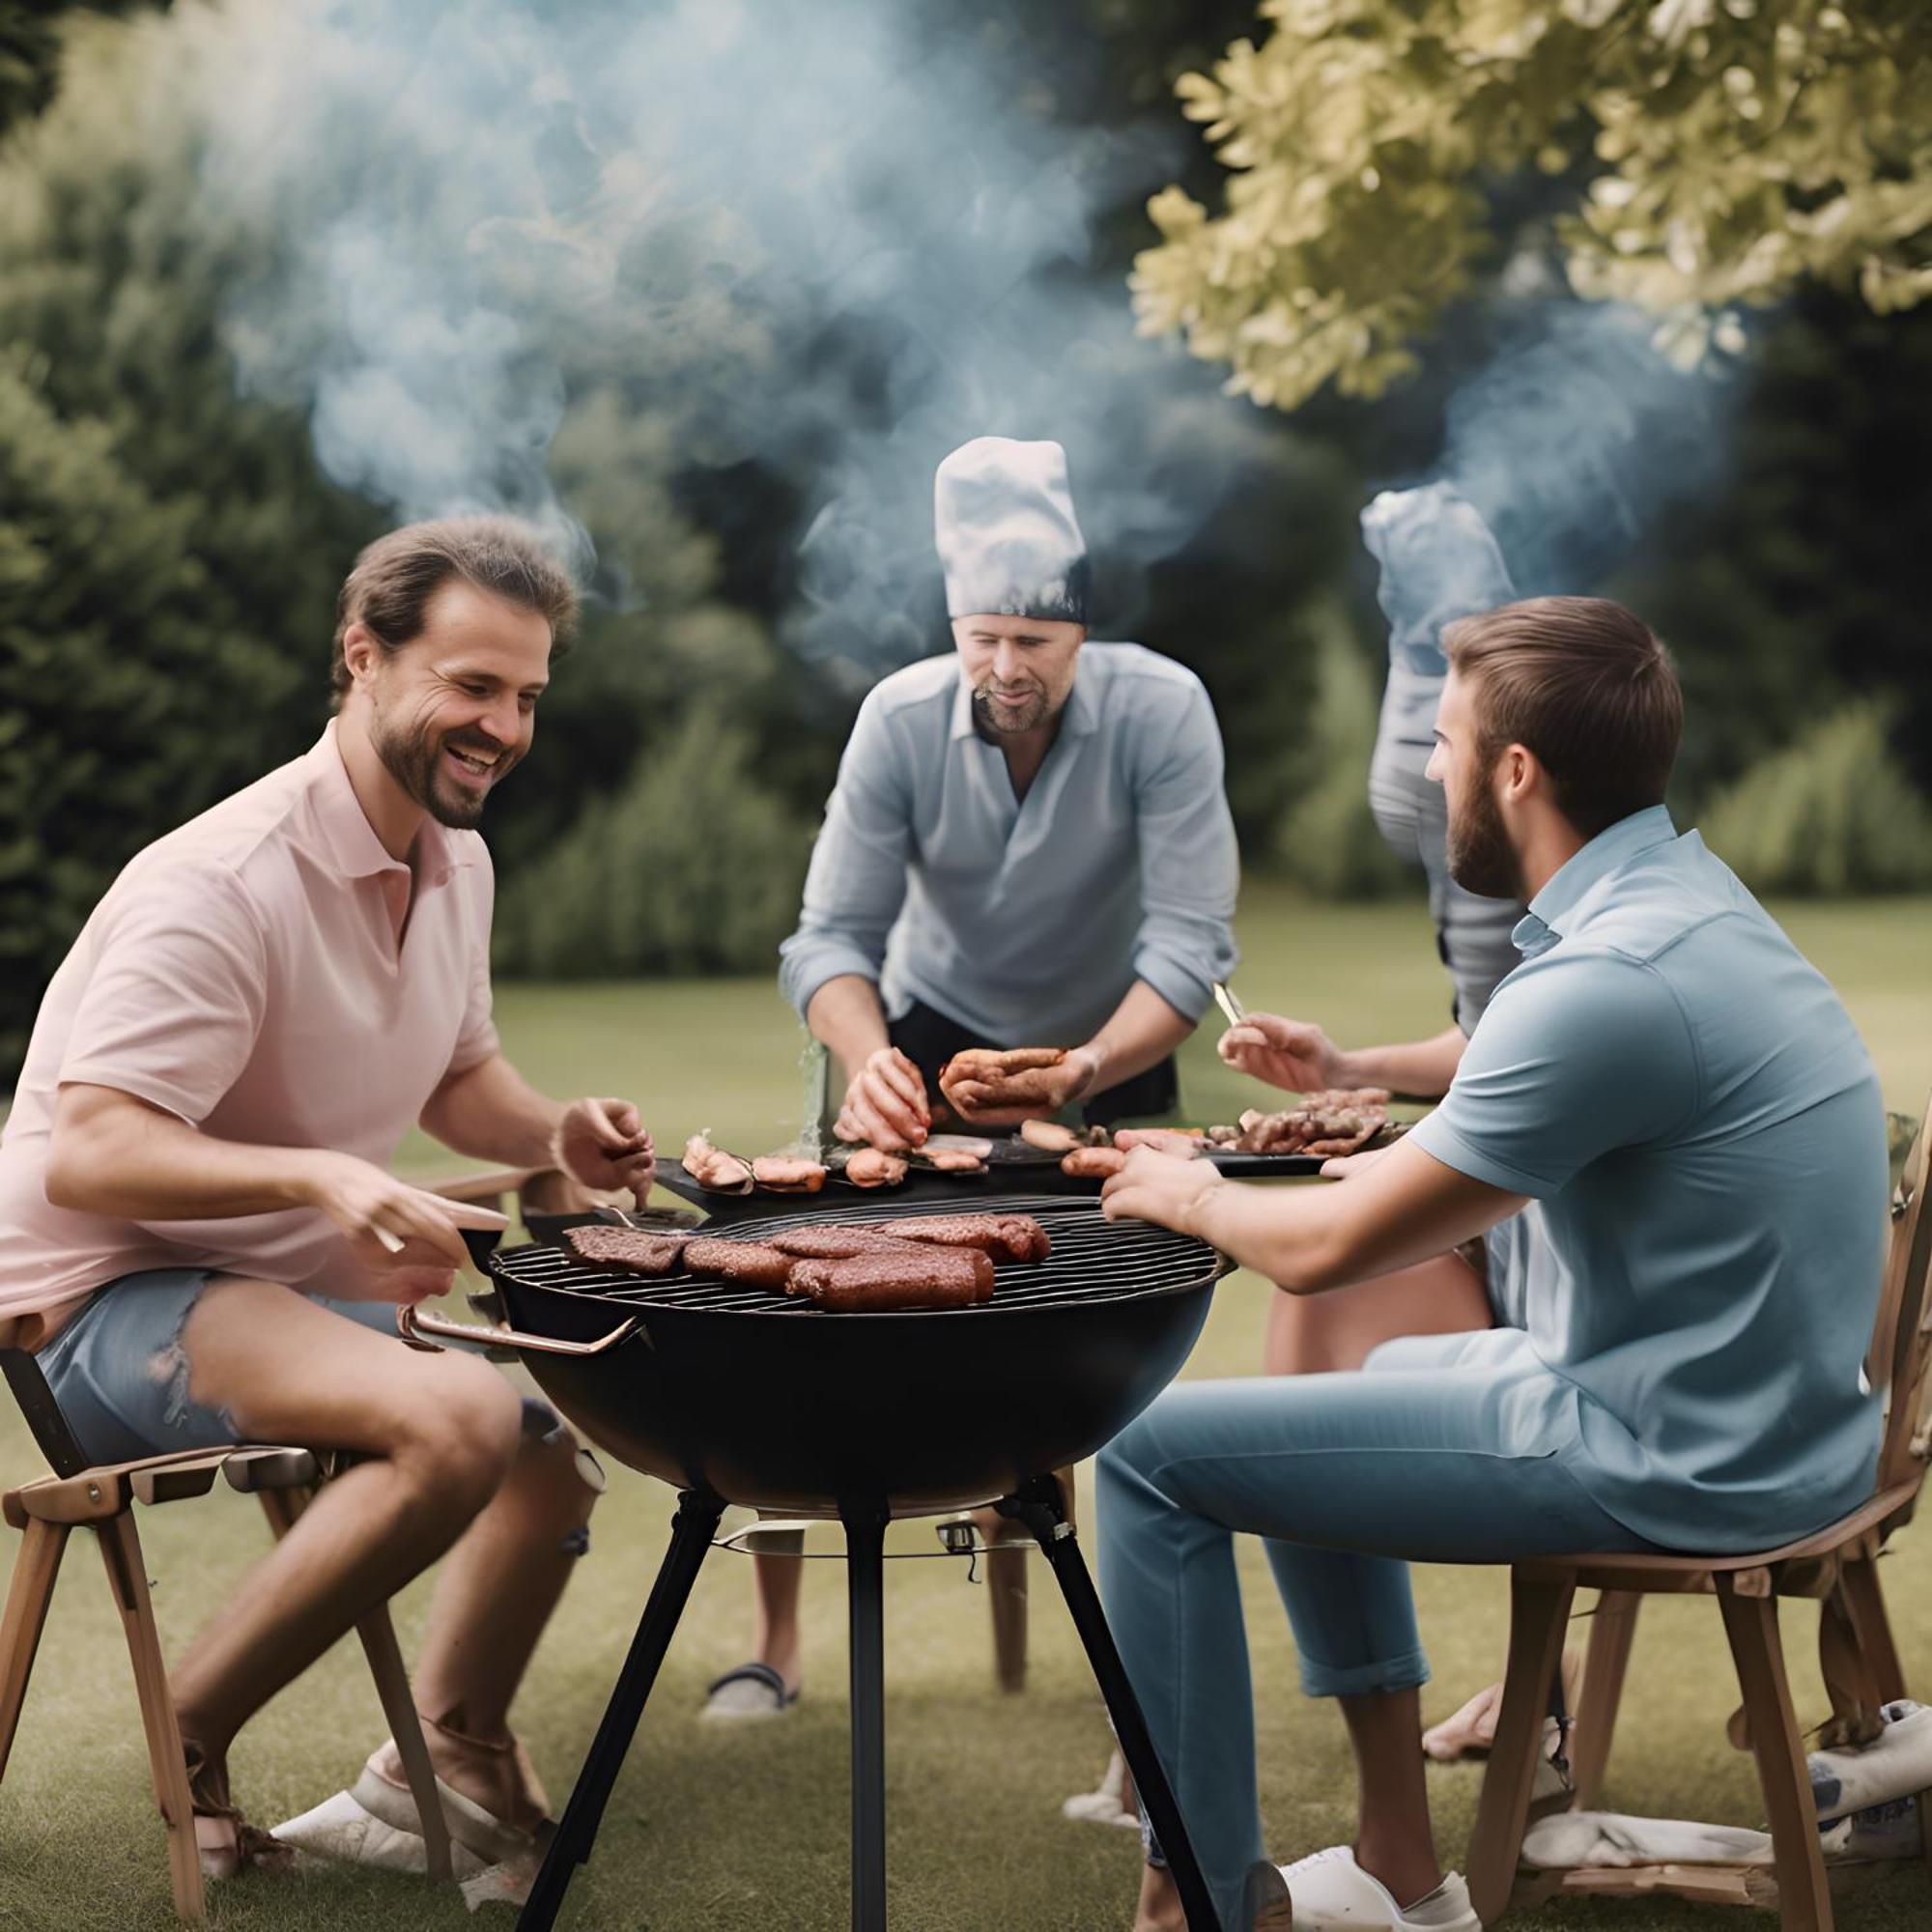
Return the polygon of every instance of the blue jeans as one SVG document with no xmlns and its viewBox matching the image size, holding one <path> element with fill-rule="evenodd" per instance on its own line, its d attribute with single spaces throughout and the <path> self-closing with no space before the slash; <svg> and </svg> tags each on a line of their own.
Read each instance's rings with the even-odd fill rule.
<svg viewBox="0 0 1932 1932">
<path fill-rule="evenodd" d="M 1179 1384 L 1168 1390 L 1100 1454 L 1097 1476 L 1098 1561 L 1108 1617 L 1223 1919 L 1233 1920 L 1247 1866 L 1264 1855 L 1255 1773 L 1252 1696 L 1233 1545 L 1234 1532 L 1262 1535 L 1293 1629 L 1305 1691 L 1319 1697 L 1402 1690 L 1427 1681 L 1406 1559 L 1452 1563 L 1501 1562 L 1537 1553 L 1652 1547 L 1603 1512 L 1571 1471 L 1581 1455 L 1574 1389 L 1540 1367 L 1401 1367 L 1403 1344 L 1378 1350 L 1363 1372 Z"/>
</svg>

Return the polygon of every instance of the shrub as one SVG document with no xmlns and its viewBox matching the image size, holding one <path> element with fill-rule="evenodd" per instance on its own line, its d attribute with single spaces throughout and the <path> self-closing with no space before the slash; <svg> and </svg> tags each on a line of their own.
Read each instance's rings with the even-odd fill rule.
<svg viewBox="0 0 1932 1932">
<path fill-rule="evenodd" d="M 1796 743 L 1763 758 L 1715 800 L 1700 821 L 1707 841 L 1755 892 L 1819 895 L 1913 891 L 1932 886 L 1932 809 L 1914 786 L 1887 741 L 1887 709 L 1876 700 L 1859 699 L 1831 715 Z"/>
<path fill-rule="evenodd" d="M 696 712 L 671 740 L 644 751 L 620 793 L 588 806 L 549 855 L 526 861 L 504 890 L 496 920 L 496 969 L 506 978 L 580 979 L 776 969 L 776 947 L 796 921 L 811 834 L 784 806 L 761 788 L 753 771 L 750 738 L 709 708 Z"/>
</svg>

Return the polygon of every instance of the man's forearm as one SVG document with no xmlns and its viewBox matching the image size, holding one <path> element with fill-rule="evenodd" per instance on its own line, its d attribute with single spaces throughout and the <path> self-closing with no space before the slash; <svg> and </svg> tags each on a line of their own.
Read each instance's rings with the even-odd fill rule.
<svg viewBox="0 0 1932 1932">
<path fill-rule="evenodd" d="M 888 1027 L 875 981 L 857 974 L 843 974 L 833 978 L 816 989 L 807 1007 L 808 1029 L 838 1060 L 848 1078 L 876 1051 L 889 1045 Z"/>
<path fill-rule="evenodd" d="M 564 1109 L 530 1086 L 500 1052 L 440 1084 L 420 1116 L 422 1128 L 456 1152 L 515 1167 L 541 1168 L 555 1163 L 554 1138 Z"/>
<path fill-rule="evenodd" d="M 1337 1084 L 1347 1087 L 1378 1087 L 1417 1098 L 1439 1098 L 1448 1091 L 1468 1040 L 1459 1028 L 1452 1026 L 1441 1034 L 1425 1040 L 1341 1051 Z"/>
<path fill-rule="evenodd" d="M 1096 1075 L 1084 1093 L 1089 1096 L 1117 1086 L 1167 1059 L 1194 1030 L 1194 1023 L 1145 981 L 1136 980 L 1113 1013 L 1083 1048 L 1095 1056 Z"/>
<path fill-rule="evenodd" d="M 44 1181 L 48 1203 L 57 1208 L 139 1222 L 232 1218 L 315 1205 L 313 1189 L 322 1151 L 251 1145 L 213 1138 L 161 1110 L 112 1090 L 73 1086 L 61 1092 Z"/>
</svg>

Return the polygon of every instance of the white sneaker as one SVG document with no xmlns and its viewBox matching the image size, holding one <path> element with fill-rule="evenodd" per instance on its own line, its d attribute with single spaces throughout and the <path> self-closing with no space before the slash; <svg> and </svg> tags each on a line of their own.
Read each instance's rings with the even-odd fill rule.
<svg viewBox="0 0 1932 1932">
<path fill-rule="evenodd" d="M 1124 1802 L 1125 1767 L 1122 1755 L 1117 1749 L 1112 1756 L 1102 1780 L 1094 1791 L 1069 1797 L 1063 1802 L 1062 1814 L 1071 1820 L 1116 1826 L 1139 1832 L 1140 1820 L 1137 1807 Z"/>
<path fill-rule="evenodd" d="M 1326 1932 L 1330 1928 L 1382 1932 L 1481 1932 L 1481 1923 L 1471 1906 L 1463 1877 L 1450 1873 L 1436 1889 L 1405 1909 L 1379 1882 L 1358 1865 L 1350 1846 L 1328 1847 L 1279 1869 L 1292 1896 L 1293 1932 Z"/>
</svg>

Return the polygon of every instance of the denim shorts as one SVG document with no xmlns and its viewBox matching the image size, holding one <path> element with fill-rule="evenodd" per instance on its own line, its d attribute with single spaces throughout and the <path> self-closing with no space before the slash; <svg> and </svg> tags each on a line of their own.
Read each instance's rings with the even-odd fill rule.
<svg viewBox="0 0 1932 1932">
<path fill-rule="evenodd" d="M 195 1402 L 189 1394 L 189 1364 L 181 1343 L 187 1317 L 213 1275 L 204 1269 L 176 1268 L 131 1272 L 98 1289 L 35 1357 L 64 1417 L 91 1463 L 117 1462 L 235 1442 L 241 1437 L 232 1416 Z M 342 1301 L 311 1296 L 316 1305 L 397 1341 L 394 1304 L 378 1301 Z M 549 1405 L 526 1398 L 525 1433 L 547 1437 L 563 1426 Z"/>
</svg>

